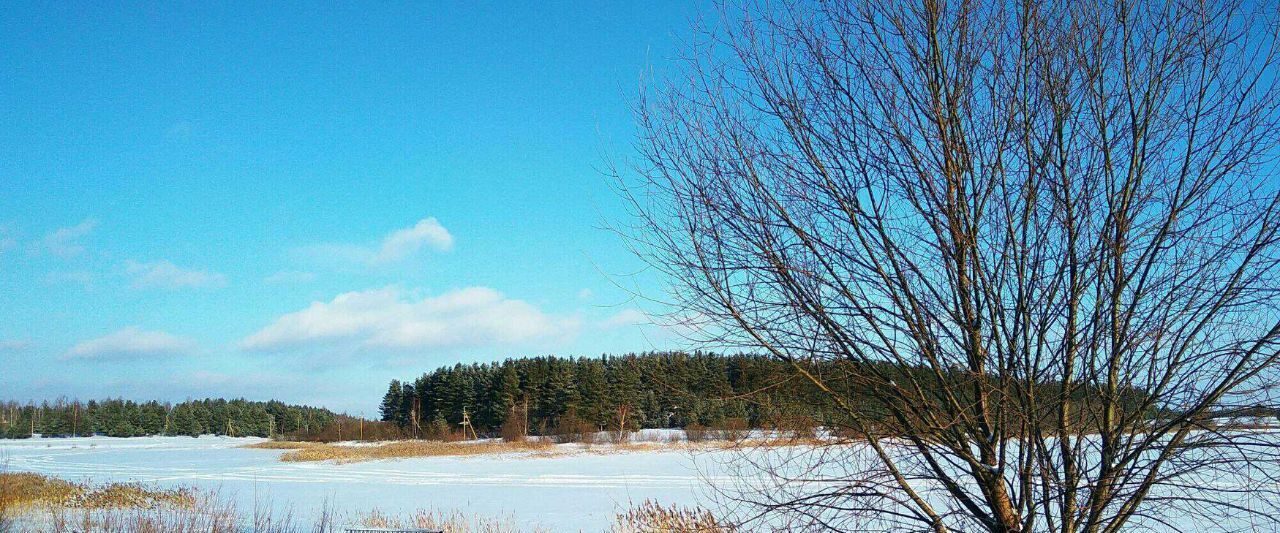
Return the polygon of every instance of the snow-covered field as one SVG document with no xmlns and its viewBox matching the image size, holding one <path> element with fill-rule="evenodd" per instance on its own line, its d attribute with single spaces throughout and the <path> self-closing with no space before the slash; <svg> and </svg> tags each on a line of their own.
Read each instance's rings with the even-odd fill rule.
<svg viewBox="0 0 1280 533">
<path fill-rule="evenodd" d="M 234 499 L 239 509 L 253 509 L 254 502 L 265 503 L 303 519 L 319 511 L 327 500 L 341 512 L 356 513 L 377 509 L 390 514 L 408 514 L 419 509 L 450 510 L 490 517 L 508 517 L 521 526 L 538 526 L 555 531 L 602 531 L 610 525 L 615 514 L 649 498 L 664 503 L 697 504 L 708 499 L 707 482 L 728 482 L 721 465 L 728 452 L 649 451 L 634 453 L 583 453 L 537 458 L 502 455 L 418 458 L 350 463 L 288 463 L 277 460 L 282 451 L 240 448 L 263 439 L 204 436 L 199 438 L 181 437 L 110 438 L 104 437 L 17 440 L 0 440 L 0 464 L 9 471 L 30 471 L 70 480 L 96 483 L 120 481 L 140 482 L 153 486 L 195 486 Z"/>
<path fill-rule="evenodd" d="M 614 516 L 650 498 L 662 504 L 696 505 L 723 512 L 716 490 L 743 491 L 758 497 L 789 497 L 847 483 L 844 468 L 856 469 L 870 457 L 858 447 L 787 447 L 744 453 L 710 447 L 696 453 L 679 446 L 612 452 L 609 445 L 597 445 L 584 452 L 577 444 L 557 445 L 562 453 L 531 455 L 521 453 L 383 460 L 351 463 L 278 461 L 284 450 L 242 448 L 263 439 L 208 437 L 82 438 L 0 440 L 0 470 L 34 472 L 83 483 L 138 482 L 154 487 L 196 487 L 232 501 L 246 514 L 257 505 L 269 505 L 277 517 L 288 513 L 300 523 L 309 523 L 326 507 L 346 517 L 377 510 L 391 516 L 407 517 L 417 510 L 460 512 L 467 516 L 503 519 L 521 528 L 554 531 L 604 531 L 613 523 Z M 1262 475 L 1262 485 L 1253 485 L 1247 472 L 1214 471 L 1188 471 L 1186 482 L 1215 488 L 1214 495 L 1240 508 L 1269 512 L 1280 509 L 1279 488 Z M 1133 525 L 1156 531 L 1170 530 L 1169 524 L 1195 525 L 1195 521 L 1154 502 L 1146 518 L 1135 518 Z M 1258 530 L 1248 513 L 1215 517 L 1215 525 L 1225 529 Z M 804 480 L 800 485 L 777 486 L 757 468 L 762 464 Z M 636 434 L 636 440 L 655 442 L 682 440 L 679 432 L 649 431 Z M 1280 432 L 1250 431 L 1262 448 L 1280 447 Z M 814 452 L 823 456 L 823 467 L 811 471 Z M 1268 463 L 1253 468 L 1272 469 L 1274 456 L 1254 458 Z M 925 487 L 923 493 L 928 499 L 932 489 Z"/>
</svg>

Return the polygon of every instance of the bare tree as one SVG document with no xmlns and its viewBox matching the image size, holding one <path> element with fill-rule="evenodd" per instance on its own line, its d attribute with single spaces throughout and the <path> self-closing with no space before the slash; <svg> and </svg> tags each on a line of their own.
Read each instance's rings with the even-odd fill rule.
<svg viewBox="0 0 1280 533">
<path fill-rule="evenodd" d="M 854 529 L 1115 531 L 1123 527 L 1200 530 L 1280 527 L 1280 437 L 1214 422 L 1234 409 L 1270 402 L 1280 348 L 1280 183 L 1277 179 L 1277 7 L 1267 2 L 1137 1 L 1044 2 L 857 0 L 767 3 L 723 9 L 718 27 L 700 32 L 678 78 L 641 94 L 638 178 L 621 179 L 639 222 L 630 234 L 637 249 L 674 287 L 668 302 L 709 343 L 761 350 L 787 362 L 839 405 L 838 430 L 847 440 L 778 462 L 756 457 L 777 482 L 771 490 L 740 493 L 765 522 L 803 529 Z"/>
</svg>

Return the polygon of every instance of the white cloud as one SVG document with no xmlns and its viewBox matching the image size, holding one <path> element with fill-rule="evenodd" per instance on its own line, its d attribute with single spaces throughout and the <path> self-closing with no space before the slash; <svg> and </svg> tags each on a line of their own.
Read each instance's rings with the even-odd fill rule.
<svg viewBox="0 0 1280 533">
<path fill-rule="evenodd" d="M 316 277 L 316 273 L 301 271 L 279 271 L 264 278 L 264 282 L 268 284 L 305 284 L 315 281 Z"/>
<path fill-rule="evenodd" d="M 75 226 L 58 229 L 46 235 L 41 242 L 41 248 L 58 257 L 69 258 L 78 255 L 84 251 L 84 246 L 80 241 L 94 230 L 98 223 L 95 219 L 87 219 Z"/>
<path fill-rule="evenodd" d="M 145 331 L 133 325 L 101 337 L 84 341 L 75 345 L 65 354 L 64 359 L 95 359 L 179 355 L 191 352 L 196 346 L 196 342 L 188 338 L 176 336 L 160 331 Z"/>
<path fill-rule="evenodd" d="M 244 339 L 240 344 L 244 349 L 258 351 L 280 350 L 324 343 L 344 343 L 366 348 L 405 349 L 430 349 L 471 347 L 552 340 L 567 337 L 575 333 L 580 325 L 576 319 L 552 316 L 521 300 L 507 298 L 497 291 L 483 287 L 464 288 L 433 297 L 414 299 L 396 287 L 340 294 L 329 302 L 314 302 L 308 308 L 282 316 L 270 325 Z"/>
<path fill-rule="evenodd" d="M 425 246 L 441 251 L 449 251 L 453 245 L 453 236 L 433 217 L 420 220 L 412 227 L 395 231 L 385 237 L 375 257 L 375 261 L 381 263 L 398 261 L 416 253 Z"/>
<path fill-rule="evenodd" d="M 454 242 L 453 236 L 433 216 L 419 221 L 413 226 L 393 231 L 384 237 L 378 245 L 371 246 L 337 243 L 324 244 L 302 248 L 303 253 L 312 257 L 373 266 L 392 264 L 417 255 L 424 247 L 443 252 L 451 250 Z"/>
<path fill-rule="evenodd" d="M 35 343 L 29 340 L 21 339 L 0 339 L 0 352 L 16 352 L 29 350 L 35 347 Z"/>
<path fill-rule="evenodd" d="M 651 317 L 642 311 L 633 308 L 629 308 L 618 312 L 606 318 L 599 323 L 600 327 L 604 329 L 612 329 L 630 326 L 652 325 L 654 322 Z"/>
<path fill-rule="evenodd" d="M 578 291 L 577 296 L 578 300 L 591 300 L 594 296 L 594 292 L 589 288 L 583 288 Z"/>
<path fill-rule="evenodd" d="M 135 288 L 149 288 L 172 289 L 208 287 L 220 287 L 226 285 L 226 279 L 222 274 L 181 268 L 166 260 L 144 263 L 128 259 L 125 263 L 126 274 L 132 278 L 131 286 Z"/>
</svg>

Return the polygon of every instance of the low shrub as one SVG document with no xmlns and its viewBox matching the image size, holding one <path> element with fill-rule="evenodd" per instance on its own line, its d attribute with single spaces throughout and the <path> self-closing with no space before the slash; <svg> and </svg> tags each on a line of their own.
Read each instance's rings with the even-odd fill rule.
<svg viewBox="0 0 1280 533">
<path fill-rule="evenodd" d="M 594 444 L 597 429 L 595 425 L 578 417 L 572 408 L 560 418 L 552 439 L 555 443 L 573 443 Z"/>
<path fill-rule="evenodd" d="M 685 426 L 684 431 L 686 440 L 690 442 L 699 442 L 716 439 L 719 436 L 718 433 L 695 422 L 691 422 Z"/>
<path fill-rule="evenodd" d="M 513 416 L 508 418 L 500 427 L 500 436 L 504 442 L 513 443 L 523 442 L 526 440 L 527 432 L 521 420 Z"/>
</svg>

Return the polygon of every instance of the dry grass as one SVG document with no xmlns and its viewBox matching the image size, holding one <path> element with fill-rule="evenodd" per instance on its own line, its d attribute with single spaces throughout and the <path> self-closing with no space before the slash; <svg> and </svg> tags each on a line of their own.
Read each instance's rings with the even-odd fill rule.
<svg viewBox="0 0 1280 533">
<path fill-rule="evenodd" d="M 240 446 L 241 448 L 254 449 L 289 450 L 299 449 L 316 444 L 312 442 L 272 440 Z"/>
<path fill-rule="evenodd" d="M 206 511 L 200 495 L 189 489 L 151 489 L 136 484 L 114 483 L 98 486 L 75 483 L 31 473 L 0 473 L 0 532 L 23 531 L 49 531 L 60 532 L 83 531 L 106 532 L 173 532 L 229 530 L 234 521 L 231 516 Z M 34 517 L 34 525 L 19 521 Z"/>
<path fill-rule="evenodd" d="M 137 484 L 115 483 L 94 487 L 30 473 L 0 473 L 0 510 L 19 511 L 35 507 L 58 506 L 70 508 L 93 510 L 169 506 L 193 506 L 196 500 L 193 492 L 185 489 L 163 490 L 149 489 Z"/>
<path fill-rule="evenodd" d="M 273 509 L 269 502 L 256 501 L 251 512 L 241 513 L 231 501 L 220 497 L 214 492 L 198 492 L 192 489 L 152 490 L 134 485 L 113 484 L 93 487 L 33 474 L 0 474 L 0 533 L 35 532 L 70 533 L 86 532 L 103 533 L 194 533 L 248 531 L 259 533 L 293 533 L 305 531 L 332 533 L 344 531 L 346 526 L 420 528 L 458 533 L 515 533 L 521 531 L 545 531 L 518 527 L 514 519 L 464 515 L 457 511 L 437 511 L 421 510 L 405 518 L 392 517 L 378 511 L 341 517 L 328 500 L 323 504 L 320 515 L 307 522 L 300 521 L 288 510 Z"/>
<path fill-rule="evenodd" d="M 42 506 L 29 521 L 37 530 L 58 533 L 94 532 L 99 533 L 190 533 L 243 530 L 240 519 L 233 506 L 218 499 L 212 494 L 193 494 L 191 503 L 160 502 L 140 503 L 136 505 L 104 508 L 92 508 L 55 504 Z M 267 533 L 283 533 L 296 530 L 289 528 L 256 528 L 252 530 Z"/>
<path fill-rule="evenodd" d="M 253 531 L 257 533 L 288 533 L 304 531 L 327 533 L 343 531 L 347 524 L 368 527 L 419 528 L 457 533 L 514 533 L 522 531 L 548 531 L 540 528 L 521 527 L 512 517 L 469 516 L 457 511 L 421 510 L 405 518 L 392 517 L 377 510 L 340 519 L 330 503 L 326 501 L 319 516 L 304 525 L 288 511 L 280 513 L 267 503 L 257 501 L 251 513 L 240 513 L 231 502 L 212 492 L 204 493 L 189 489 L 155 490 L 136 485 L 114 484 L 94 487 L 29 473 L 0 473 L 0 532 L 35 531 L 59 533 L 85 532 L 106 533 L 195 533 L 223 531 Z M 728 533 L 736 530 L 719 520 L 709 511 L 697 508 L 667 507 L 647 500 L 640 506 L 618 516 L 612 529 L 614 533 L 682 532 Z"/>
<path fill-rule="evenodd" d="M 68 501 L 84 488 L 68 482 L 30 473 L 0 473 L 0 510 L 12 512 L 17 511 L 44 503 L 59 503 Z"/>
<path fill-rule="evenodd" d="M 660 452 L 667 451 L 707 452 L 709 451 L 802 446 L 813 447 L 831 445 L 831 441 L 816 438 L 787 436 L 775 436 L 771 437 L 655 442 L 620 442 L 591 448 L 583 447 L 582 452 L 598 454 Z"/>
<path fill-rule="evenodd" d="M 577 443 L 559 445 L 547 439 L 508 441 L 503 440 L 461 441 L 411 440 L 351 445 L 295 441 L 268 441 L 244 446 L 244 448 L 286 450 L 280 457 L 280 461 L 293 462 L 328 461 L 351 462 L 386 459 L 426 457 L 470 456 L 493 454 L 518 453 L 531 458 L 557 457 L 579 453 L 604 454 L 664 451 L 709 451 L 753 447 L 814 446 L 831 443 L 806 435 L 787 435 L 764 438 L 732 438 L 720 440 L 705 440 L 653 442 L 618 442 L 595 446 Z"/>
<path fill-rule="evenodd" d="M 213 492 L 199 492 L 191 489 L 153 490 L 138 485 L 112 484 L 94 487 L 29 473 L 2 473 L 0 477 L 0 533 L 35 532 L 71 533 L 76 532 L 112 533 L 193 533 L 243 531 L 259 533 L 289 533 L 307 531 L 326 533 L 343 531 L 346 525 L 359 524 L 368 527 L 408 527 L 445 530 L 454 533 L 513 533 L 521 530 L 511 518 L 470 517 L 456 511 L 450 512 L 421 510 L 404 519 L 391 517 L 378 511 L 340 518 L 329 502 L 325 502 L 320 516 L 305 524 L 295 518 L 291 511 L 274 510 L 269 502 L 257 501 L 250 513 L 240 513 L 233 503 Z"/>
<path fill-rule="evenodd" d="M 283 444 L 270 448 L 291 450 L 281 455 L 280 460 L 290 462 L 328 461 L 347 462 L 403 458 L 466 456 L 519 453 L 528 458 L 548 458 L 583 453 L 602 455 L 606 454 L 679 450 L 703 450 L 722 449 L 728 447 L 728 443 L 643 442 L 610 444 L 602 446 L 578 445 L 558 445 L 550 441 L 528 440 L 516 442 L 494 441 L 468 441 L 454 442 L 432 441 L 395 441 L 374 445 L 352 446 L 317 443 L 296 443 Z"/>
<path fill-rule="evenodd" d="M 540 532 L 545 530 L 537 528 L 531 529 L 521 529 L 512 518 L 469 517 L 458 511 L 432 511 L 420 510 L 407 519 L 395 519 L 376 510 L 355 521 L 359 526 L 373 528 L 411 528 L 446 531 L 450 533 L 514 533 L 522 531 Z"/>
<path fill-rule="evenodd" d="M 548 453 L 554 450 L 554 444 L 534 441 L 516 442 L 486 441 L 443 442 L 439 441 L 393 441 L 375 445 L 350 446 L 319 443 L 291 443 L 297 446 L 286 448 L 282 445 L 279 449 L 292 449 L 279 457 L 283 461 L 335 461 L 346 462 L 398 458 L 451 456 L 465 456 L 506 453 Z"/>
<path fill-rule="evenodd" d="M 617 516 L 612 529 L 613 533 L 655 533 L 659 532 L 670 533 L 730 533 L 736 531 L 734 527 L 719 520 L 709 511 L 701 508 L 686 508 L 674 505 L 667 507 L 647 499 L 642 505 Z"/>
</svg>

